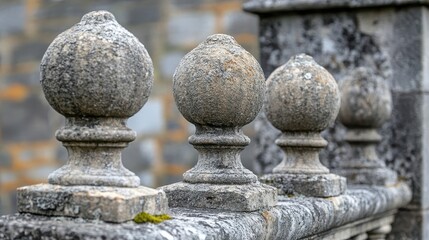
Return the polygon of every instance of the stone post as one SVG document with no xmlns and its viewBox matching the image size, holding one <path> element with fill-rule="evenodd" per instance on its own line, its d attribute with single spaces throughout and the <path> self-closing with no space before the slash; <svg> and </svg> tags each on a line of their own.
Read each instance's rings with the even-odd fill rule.
<svg viewBox="0 0 429 240">
<path fill-rule="evenodd" d="M 175 72 L 173 79 L 173 94 L 179 110 L 185 118 L 196 126 L 196 133 L 188 139 L 199 153 L 197 165 L 184 174 L 184 181 L 163 187 L 169 199 L 170 207 L 205 208 L 239 211 L 252 211 L 276 205 L 276 189 L 259 183 L 257 176 L 243 167 L 240 158 L 240 153 L 251 140 L 242 133 L 241 127 L 249 123 L 256 117 L 262 106 L 264 95 L 264 78 L 262 70 L 259 64 L 253 56 L 242 48 L 233 38 L 227 35 L 217 34 L 211 36 L 185 56 L 181 61 Z"/>
<path fill-rule="evenodd" d="M 329 169 L 323 166 L 319 160 L 319 151 L 327 145 L 327 141 L 320 136 L 320 132 L 332 124 L 337 116 L 340 106 L 340 95 L 336 81 L 329 72 L 320 66 L 308 55 L 302 54 L 293 57 L 285 64 L 276 69 L 270 76 L 266 82 L 267 88 L 265 107 L 266 116 L 273 126 L 282 131 L 282 135 L 276 140 L 276 144 L 281 147 L 285 154 L 283 161 L 273 169 L 273 174 L 263 175 L 262 181 L 278 188 L 280 195 L 298 194 L 317 197 L 329 197 L 341 195 L 346 190 L 346 180 L 342 177 L 329 173 Z"/>
<path fill-rule="evenodd" d="M 56 137 L 67 149 L 69 156 L 67 164 L 49 175 L 49 183 L 24 187 L 17 189 L 18 211 L 46 215 L 79 217 L 114 222 L 121 222 L 129 220 L 142 211 L 154 214 L 166 213 L 168 204 L 164 192 L 140 186 L 140 180 L 136 175 L 123 167 L 121 160 L 121 152 L 136 136 L 135 132 L 126 127 L 126 120 L 142 108 L 149 96 L 153 80 L 153 68 L 151 59 L 143 45 L 129 32 L 117 23 L 113 15 L 105 11 L 87 13 L 79 23 L 58 36 L 48 48 L 41 62 L 41 83 L 47 100 L 55 110 L 66 117 L 66 126 L 56 131 Z"/>
<path fill-rule="evenodd" d="M 387 168 L 384 162 L 377 155 L 376 148 L 377 143 L 381 141 L 381 137 L 376 130 L 390 117 L 392 107 L 390 90 L 383 79 L 367 68 L 361 67 L 352 72 L 351 76 L 344 79 L 341 86 L 342 99 L 339 117 L 340 122 L 347 127 L 345 139 L 351 146 L 350 152 L 350 156 L 343 159 L 339 163 L 339 167 L 333 170 L 338 174 L 346 177 L 349 184 L 385 185 L 385 186 L 394 185 L 397 181 L 397 174 L 393 171 Z"/>
<path fill-rule="evenodd" d="M 259 32 L 261 65 L 267 77 L 278 66 L 283 64 L 292 56 L 303 52 L 313 56 L 315 60 L 332 74 L 336 80 L 341 81 L 358 67 L 368 67 L 389 83 L 392 95 L 392 116 L 380 129 L 381 141 L 377 146 L 378 156 L 393 170 L 398 173 L 399 179 L 407 180 L 413 192 L 413 199 L 408 206 L 400 210 L 392 227 L 392 235 L 400 236 L 404 239 L 429 239 L 429 154 L 429 66 L 429 8 L 429 0 L 355 0 L 351 1 L 341 0 L 302 0 L 298 1 L 284 0 L 247 0 L 244 4 L 244 10 L 259 15 Z M 273 147 L 272 141 L 279 136 L 279 132 L 269 124 L 262 114 L 256 122 L 258 137 L 255 149 L 257 168 L 266 173 L 281 160 L 278 148 Z M 329 145 L 321 154 L 321 161 L 330 165 L 332 169 L 338 166 L 348 154 L 347 144 L 344 140 L 345 129 L 339 124 L 329 129 L 322 134 L 329 141 Z"/>
</svg>

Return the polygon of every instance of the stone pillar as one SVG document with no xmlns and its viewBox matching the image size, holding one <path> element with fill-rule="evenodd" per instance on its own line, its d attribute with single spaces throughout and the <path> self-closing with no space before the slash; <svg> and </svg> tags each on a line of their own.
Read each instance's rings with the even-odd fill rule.
<svg viewBox="0 0 429 240">
<path fill-rule="evenodd" d="M 179 110 L 185 118 L 196 126 L 196 133 L 188 139 L 199 153 L 197 165 L 184 174 L 184 181 L 163 187 L 169 199 L 170 207 L 205 208 L 239 211 L 252 211 L 276 205 L 276 189 L 259 183 L 257 176 L 243 167 L 240 158 L 240 153 L 251 140 L 242 133 L 241 127 L 249 123 L 255 118 L 262 107 L 265 89 L 263 72 L 259 64 L 253 56 L 242 48 L 233 38 L 227 35 L 218 34 L 210 36 L 202 43 L 183 58 L 176 70 L 173 79 L 173 94 Z"/>
<path fill-rule="evenodd" d="M 150 93 L 153 80 L 153 68 L 151 59 L 143 45 L 129 32 L 118 24 L 111 13 L 103 11 L 87 13 L 79 23 L 58 36 L 48 48 L 41 62 L 41 83 L 47 100 L 54 109 L 67 118 L 65 126 L 57 131 L 56 136 L 67 149 L 69 156 L 67 164 L 49 175 L 49 183 L 24 187 L 17 189 L 18 203 L 18 211 L 46 215 L 80 217 L 88 219 L 99 219 L 111 222 L 121 222 L 133 219 L 135 215 L 142 211 L 154 214 L 166 213 L 167 209 L 167 200 L 164 192 L 140 186 L 140 179 L 133 173 L 123 167 L 121 159 L 121 150 L 137 137 L 135 132 L 126 127 L 126 120 L 143 107 Z"/>
<path fill-rule="evenodd" d="M 330 73 L 320 66 L 309 56 L 302 54 L 293 57 L 285 64 L 276 69 L 267 80 L 267 87 L 265 106 L 265 111 L 267 118 L 273 126 L 282 131 L 282 135 L 276 140 L 276 144 L 285 152 L 285 156 L 280 164 L 273 169 L 273 174 L 266 174 L 261 178 L 263 182 L 274 186 L 279 190 L 279 194 L 285 195 L 296 194 L 318 197 L 329 197 L 341 195 L 346 189 L 346 180 L 342 177 L 329 173 L 329 169 L 323 166 L 319 160 L 319 151 L 327 145 L 327 141 L 320 136 L 320 132 L 332 124 L 337 116 L 340 106 L 340 95 L 337 84 Z"/>
<path fill-rule="evenodd" d="M 400 179 L 405 179 L 411 186 L 413 193 L 412 202 L 397 214 L 392 233 L 407 239 L 429 239 L 429 177 L 425 174 L 429 172 L 429 91 L 429 36 L 429 19 L 428 0 L 366 0 L 344 1 L 308 0 L 297 1 L 281 0 L 276 1 L 262 0 L 249 0 L 244 3 L 244 9 L 259 15 L 261 64 L 266 76 L 279 66 L 283 64 L 292 56 L 303 52 L 313 56 L 318 63 L 324 67 L 340 82 L 358 67 L 367 67 L 388 82 L 392 93 L 392 116 L 381 129 L 380 133 L 382 140 L 377 146 L 377 154 L 389 167 L 397 172 Z M 257 161 L 260 172 L 268 172 L 281 161 L 281 151 L 271 143 L 281 134 L 267 123 L 262 114 L 256 124 L 260 137 L 257 141 Z M 321 161 L 335 168 L 347 156 L 348 145 L 344 140 L 345 128 L 337 123 L 335 128 L 330 128 L 322 134 L 330 143 L 321 156 Z"/>
<path fill-rule="evenodd" d="M 347 127 L 345 139 L 350 145 L 349 157 L 344 158 L 338 164 L 340 165 L 334 171 L 338 174 L 347 177 L 348 184 L 357 184 L 376 185 L 391 186 L 397 183 L 397 173 L 387 168 L 384 162 L 377 156 L 376 149 L 377 143 L 381 141 L 381 136 L 377 133 L 377 129 L 391 116 L 391 97 L 390 90 L 385 81 L 369 69 L 361 67 L 351 73 L 351 76 L 345 78 L 341 86 L 342 99 L 339 117 L 340 122 Z"/>
</svg>

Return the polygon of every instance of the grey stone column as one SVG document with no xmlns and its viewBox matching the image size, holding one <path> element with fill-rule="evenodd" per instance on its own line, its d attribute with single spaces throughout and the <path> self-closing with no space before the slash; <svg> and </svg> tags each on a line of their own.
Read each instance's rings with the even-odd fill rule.
<svg viewBox="0 0 429 240">
<path fill-rule="evenodd" d="M 136 136 L 135 132 L 126 127 L 126 120 L 144 106 L 149 96 L 153 80 L 153 68 L 151 59 L 143 45 L 129 32 L 117 23 L 113 15 L 105 11 L 87 13 L 80 22 L 58 36 L 48 48 L 41 62 L 41 83 L 47 100 L 54 109 L 66 117 L 66 125 L 57 131 L 56 136 L 68 150 L 68 163 L 48 176 L 49 184 L 41 184 L 19 188 L 17 192 L 19 212 L 58 216 L 81 217 L 87 219 L 98 219 L 110 222 L 122 222 L 130 220 L 142 211 L 152 214 L 166 213 L 168 203 L 164 192 L 140 186 L 140 179 L 130 171 L 123 167 L 121 159 L 121 152 Z"/>
<path fill-rule="evenodd" d="M 272 187 L 259 183 L 256 175 L 243 167 L 240 157 L 240 153 L 251 140 L 243 134 L 241 127 L 251 122 L 257 115 L 263 104 L 265 88 L 262 69 L 254 57 L 240 46 L 230 35 L 217 34 L 208 37 L 205 41 L 186 55 L 181 61 L 175 72 L 173 79 L 173 94 L 179 110 L 185 118 L 196 126 L 196 133 L 190 137 L 189 141 L 199 153 L 198 164 L 184 174 L 184 181 L 162 187 L 169 198 L 170 207 L 205 208 L 238 211 L 253 211 L 274 206 L 277 201 L 276 189 Z"/>
<path fill-rule="evenodd" d="M 277 1 L 259 0 L 251 0 L 244 3 L 244 9 L 259 15 L 261 64 L 266 77 L 276 68 L 286 62 L 291 56 L 303 52 L 313 56 L 317 62 L 327 69 L 340 82 L 357 67 L 368 67 L 388 82 L 392 93 L 392 117 L 381 129 L 381 142 L 377 147 L 378 156 L 403 179 L 409 183 L 413 192 L 413 200 L 408 206 L 400 211 L 393 226 L 393 233 L 406 239 L 429 239 L 429 176 L 429 125 L 429 55 L 428 51 L 429 43 L 429 20 L 428 0 L 367 0 L 347 1 L 307 0 L 297 1 L 281 0 Z M 282 155 L 280 150 L 274 146 L 273 142 L 279 135 L 279 131 L 272 129 L 262 114 L 257 122 L 258 130 L 261 136 L 257 141 L 257 161 L 260 172 L 270 172 L 273 167 L 281 161 Z M 328 130 L 323 135 L 330 143 L 321 156 L 321 160 L 336 168 L 349 150 L 349 145 L 343 141 L 345 130 L 340 123 Z"/>
</svg>

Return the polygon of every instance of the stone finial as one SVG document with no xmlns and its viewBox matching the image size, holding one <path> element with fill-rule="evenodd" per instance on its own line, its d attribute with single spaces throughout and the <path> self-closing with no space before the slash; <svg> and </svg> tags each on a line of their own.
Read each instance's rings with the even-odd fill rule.
<svg viewBox="0 0 429 240">
<path fill-rule="evenodd" d="M 256 117 L 262 106 L 264 95 L 264 77 L 261 67 L 254 57 L 246 51 L 229 35 L 217 34 L 211 36 L 183 58 L 176 70 L 173 79 L 173 93 L 179 110 L 185 118 L 196 126 L 196 134 L 190 137 L 189 142 L 199 151 L 199 158 L 196 166 L 184 174 L 184 182 L 178 183 L 163 187 L 169 198 L 170 206 L 198 208 L 212 208 L 237 211 L 251 211 L 275 205 L 276 201 L 275 189 L 259 183 L 257 177 L 250 171 L 243 167 L 240 158 L 240 153 L 251 140 L 242 133 L 241 127 L 249 123 Z"/>
<path fill-rule="evenodd" d="M 328 197 L 342 194 L 345 190 L 345 178 L 329 173 L 329 169 L 323 166 L 319 160 L 319 151 L 327 145 L 327 141 L 320 136 L 320 132 L 333 123 L 338 113 L 340 105 L 340 94 L 335 80 L 329 72 L 319 65 L 309 56 L 302 54 L 293 57 L 285 64 L 276 69 L 269 77 L 266 83 L 267 87 L 265 109 L 268 120 L 277 128 L 282 131 L 282 135 L 276 140 L 276 144 L 282 148 L 286 155 L 281 163 L 273 169 L 273 174 L 269 174 L 262 177 L 263 181 L 278 188 L 280 194 L 300 194 L 319 197 Z"/>
<path fill-rule="evenodd" d="M 18 203 L 19 211 L 51 215 L 77 216 L 87 218 L 98 218 L 105 221 L 120 222 L 132 219 L 139 212 L 143 210 L 151 213 L 165 212 L 167 204 L 165 193 L 139 186 L 141 180 L 133 173 L 123 167 L 121 159 L 121 150 L 137 137 L 135 132 L 126 127 L 126 120 L 142 108 L 149 96 L 153 80 L 153 68 L 151 59 L 143 45 L 129 32 L 117 23 L 113 15 L 105 11 L 87 13 L 79 23 L 58 36 L 48 48 L 41 62 L 41 83 L 47 100 L 54 109 L 67 118 L 65 126 L 57 131 L 56 136 L 67 149 L 69 156 L 67 164 L 49 175 L 49 184 L 31 186 L 18 189 Z"/>
<path fill-rule="evenodd" d="M 390 117 L 392 109 L 392 103 L 390 91 L 387 85 L 383 79 L 367 68 L 360 67 L 355 70 L 352 75 L 346 78 L 341 86 L 342 100 L 339 116 L 340 122 L 347 127 L 345 139 L 350 145 L 351 149 L 351 157 L 341 160 L 339 168 L 335 170 L 338 174 L 347 177 L 349 183 L 356 184 L 385 185 L 395 184 L 397 179 L 397 174 L 393 171 L 387 168 L 384 162 L 378 158 L 376 151 L 376 144 L 381 140 L 381 136 L 375 131 Z"/>
</svg>

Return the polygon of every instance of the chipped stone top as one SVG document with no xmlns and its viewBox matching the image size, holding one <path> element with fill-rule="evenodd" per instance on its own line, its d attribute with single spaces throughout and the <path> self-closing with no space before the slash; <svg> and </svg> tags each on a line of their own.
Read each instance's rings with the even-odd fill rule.
<svg viewBox="0 0 429 240">
<path fill-rule="evenodd" d="M 199 125 L 208 125 L 216 127 L 233 127 L 242 126 L 251 122 L 256 116 L 262 107 L 264 92 L 264 77 L 262 69 L 256 59 L 248 52 L 244 49 L 230 36 L 222 34 L 216 34 L 209 37 L 202 43 L 185 56 L 181 61 L 175 72 L 173 79 L 173 89 L 174 95 L 178 108 L 185 118 L 192 123 Z"/>
<path fill-rule="evenodd" d="M 95 11 L 85 15 L 79 23 L 56 37 L 47 50 L 41 62 L 41 83 L 47 100 L 55 110 L 67 117 L 72 116 L 97 117 L 119 117 L 124 118 L 132 116 L 142 107 L 147 100 L 152 87 L 153 77 L 153 67 L 152 62 L 144 46 L 129 32 L 117 23 L 114 16 L 110 13 L 105 11 Z"/>
<path fill-rule="evenodd" d="M 367 68 L 361 67 L 354 70 L 351 75 L 345 78 L 341 85 L 342 101 L 339 116 L 341 123 L 350 128 L 378 128 L 390 117 L 392 110 L 392 99 L 389 87 L 384 79 L 377 75 L 371 70 Z"/>
<path fill-rule="evenodd" d="M 274 208 L 247 213 L 195 210 L 172 208 L 173 219 L 157 225 L 151 224 L 137 224 L 130 222 L 119 224 L 112 224 L 95 221 L 58 217 L 51 217 L 23 214 L 12 215 L 0 217 L 0 239 L 9 239 L 14 237 L 39 239 L 42 235 L 46 238 L 53 239 L 184 239 L 282 239 L 298 239 L 314 235 L 362 219 L 388 212 L 405 205 L 410 201 L 411 195 L 409 188 L 403 182 L 391 187 L 375 187 L 357 186 L 347 191 L 344 195 L 325 199 L 317 198 L 295 197 L 281 199 Z"/>
<path fill-rule="evenodd" d="M 265 109 L 267 117 L 273 125 L 275 127 L 284 132 L 302 131 L 313 132 L 318 132 L 328 127 L 335 119 L 338 113 L 340 105 L 340 96 L 337 84 L 332 75 L 325 69 L 316 63 L 311 56 L 301 54 L 291 58 L 287 63 L 279 67 L 271 74 L 266 83 L 267 87 Z"/>
<path fill-rule="evenodd" d="M 244 11 L 260 14 L 268 13 L 273 12 L 282 12 L 305 11 L 328 9 L 343 8 L 341 9 L 356 8 L 378 7 L 389 6 L 412 5 L 429 5 L 429 0 L 247 0 L 243 5 Z"/>
</svg>

